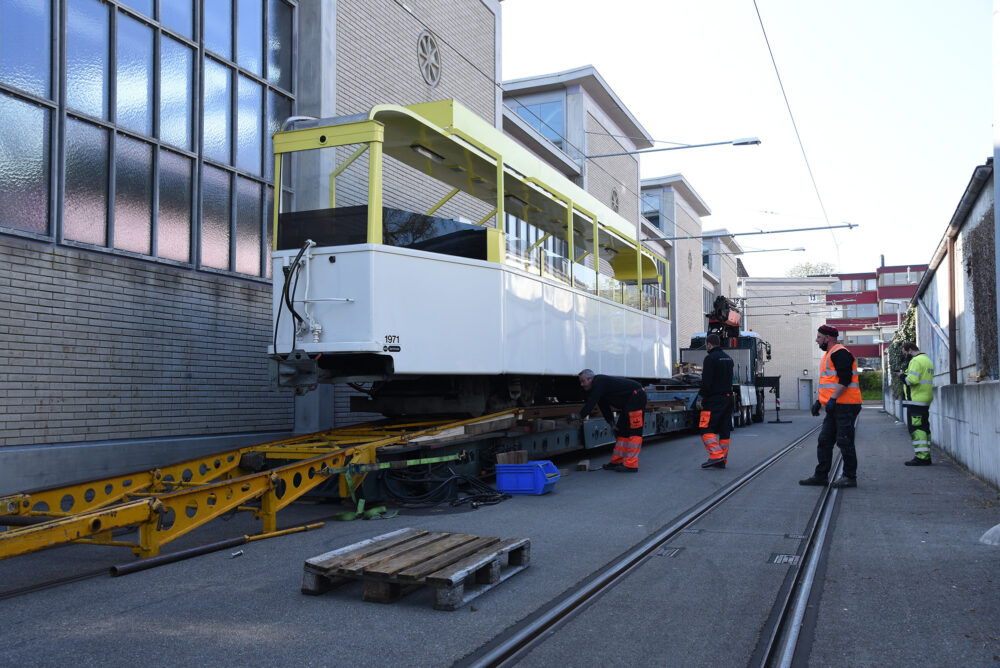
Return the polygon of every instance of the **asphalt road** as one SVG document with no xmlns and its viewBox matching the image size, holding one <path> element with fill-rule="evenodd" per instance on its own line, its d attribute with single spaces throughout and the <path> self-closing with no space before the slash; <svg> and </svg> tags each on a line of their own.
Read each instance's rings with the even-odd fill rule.
<svg viewBox="0 0 1000 668">
<path fill-rule="evenodd" d="M 4 663 L 11 665 L 262 665 L 443 666 L 459 662 L 589 577 L 692 506 L 819 423 L 806 413 L 783 411 L 784 424 L 758 424 L 734 431 L 728 469 L 701 470 L 705 452 L 696 433 L 645 444 L 637 475 L 600 471 L 576 472 L 574 457 L 556 460 L 563 476 L 549 495 L 516 497 L 495 506 L 403 512 L 394 519 L 328 523 L 317 531 L 270 539 L 117 578 L 103 575 L 0 600 L 4 616 Z M 796 664 L 822 666 L 994 665 L 1000 658 L 1000 549 L 977 542 L 980 535 L 1000 521 L 996 490 L 973 478 L 935 449 L 935 466 L 917 469 L 901 465 L 911 455 L 905 428 L 877 409 L 865 408 L 858 430 L 859 488 L 839 492 L 833 527 L 806 619 Z M 673 539 L 666 549 L 524 656 L 521 665 L 610 666 L 667 666 L 748 665 L 757 650 L 777 593 L 791 568 L 774 557 L 795 552 L 821 490 L 797 485 L 815 466 L 812 436 L 718 511 Z M 390 605 L 361 601 L 361 585 L 354 582 L 317 597 L 300 594 L 303 561 L 318 554 L 406 526 L 423 529 L 531 539 L 531 567 L 454 612 L 435 611 L 430 591 L 420 590 Z M 132 560 L 125 549 L 72 545 L 0 562 L 0 592 Z M 176 549 L 260 530 L 253 520 L 240 514 L 229 522 L 217 522 L 177 542 Z M 280 527 L 298 524 L 342 510 L 332 504 L 297 504 L 279 516 Z M 609 448 L 589 453 L 593 469 L 608 459 Z"/>
</svg>

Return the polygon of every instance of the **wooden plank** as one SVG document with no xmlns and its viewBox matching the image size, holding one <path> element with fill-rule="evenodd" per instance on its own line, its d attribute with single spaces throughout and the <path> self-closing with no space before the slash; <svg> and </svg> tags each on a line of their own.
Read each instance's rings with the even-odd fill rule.
<svg viewBox="0 0 1000 668">
<path fill-rule="evenodd" d="M 400 571 L 408 569 L 427 561 L 438 557 L 477 538 L 474 534 L 450 534 L 444 538 L 424 546 L 418 549 L 406 552 L 386 561 L 381 562 L 365 569 L 365 576 L 390 577 Z"/>
<path fill-rule="evenodd" d="M 431 441 L 452 439 L 461 436 L 465 436 L 465 426 L 459 426 L 446 429 L 436 434 L 421 436 L 408 439 L 409 444 Z"/>
<path fill-rule="evenodd" d="M 408 579 L 421 580 L 427 575 L 450 565 L 500 541 L 499 537 L 480 537 L 475 540 L 464 544 L 443 554 L 407 569 L 398 572 L 397 577 L 401 579 Z"/>
<path fill-rule="evenodd" d="M 430 532 L 373 555 L 360 559 L 350 564 L 343 565 L 331 570 L 331 573 L 352 577 L 357 577 L 366 570 L 378 564 L 406 554 L 411 551 L 416 550 L 440 540 L 450 535 L 444 532 Z"/>
<path fill-rule="evenodd" d="M 362 541 L 305 560 L 305 568 L 323 571 L 363 558 L 370 556 L 399 544 L 424 535 L 429 532 L 412 528 L 404 528 L 393 532 Z"/>
<path fill-rule="evenodd" d="M 517 414 L 511 414 L 469 424 L 465 426 L 465 433 L 468 435 L 479 435 L 496 431 L 501 431 L 509 429 L 516 425 L 517 421 Z"/>
<path fill-rule="evenodd" d="M 471 573 L 496 558 L 498 553 L 508 553 L 514 550 L 528 546 L 531 542 L 525 538 L 510 538 L 502 541 L 497 545 L 493 545 L 448 566 L 436 572 L 426 576 L 427 583 L 435 585 L 454 585 L 460 583 Z M 519 565 L 526 566 L 527 562 Z"/>
</svg>

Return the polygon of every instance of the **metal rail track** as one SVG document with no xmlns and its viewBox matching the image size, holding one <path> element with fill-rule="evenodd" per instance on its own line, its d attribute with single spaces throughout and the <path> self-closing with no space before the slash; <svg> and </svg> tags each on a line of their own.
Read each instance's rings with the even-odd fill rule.
<svg viewBox="0 0 1000 668">
<path fill-rule="evenodd" d="M 618 584 L 646 562 L 658 549 L 685 529 L 717 508 L 733 495 L 770 468 L 818 430 L 817 426 L 796 439 L 740 477 L 700 502 L 653 535 L 639 543 L 588 581 L 543 609 L 529 620 L 495 639 L 485 647 L 457 662 L 456 666 L 471 666 L 478 668 L 514 665 L 534 647 L 542 643 L 546 637 L 578 614 L 594 600 Z M 761 666 L 790 666 L 819 557 L 823 546 L 837 492 L 828 485 L 824 490 L 813 514 L 802 557 L 785 597 L 776 601 L 776 613 L 772 612 L 773 625 L 766 635 L 763 651 L 757 650 L 762 657 Z M 834 464 L 834 471 L 838 470 L 839 460 Z"/>
</svg>

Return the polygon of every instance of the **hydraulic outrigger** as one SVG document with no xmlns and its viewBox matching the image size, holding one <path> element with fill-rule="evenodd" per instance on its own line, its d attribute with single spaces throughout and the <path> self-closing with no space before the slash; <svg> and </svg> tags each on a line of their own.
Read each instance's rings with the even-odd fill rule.
<svg viewBox="0 0 1000 668">
<path fill-rule="evenodd" d="M 71 542 L 130 547 L 141 558 L 157 556 L 162 546 L 230 511 L 249 511 L 262 521 L 262 533 L 277 533 L 277 512 L 322 483 L 340 474 L 340 496 L 351 496 L 369 471 L 389 466 L 394 468 L 431 461 L 419 460 L 378 464 L 376 460 L 379 448 L 406 444 L 419 437 L 431 437 L 472 424 L 515 415 L 516 409 L 483 417 L 459 421 L 437 420 L 415 422 L 382 421 L 332 430 L 211 455 L 146 471 L 30 492 L 0 497 L 0 526 L 12 527 L 0 533 L 0 560 Z M 112 531 L 128 527 L 138 528 L 138 543 L 113 539 Z M 459 455 L 432 458 L 437 461 L 458 459 Z M 252 472 L 270 464 L 273 468 Z"/>
</svg>

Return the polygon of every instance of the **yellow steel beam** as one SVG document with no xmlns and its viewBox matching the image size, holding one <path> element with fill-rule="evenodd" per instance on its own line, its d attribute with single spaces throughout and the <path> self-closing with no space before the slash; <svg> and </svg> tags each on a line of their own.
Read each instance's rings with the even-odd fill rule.
<svg viewBox="0 0 1000 668">
<path fill-rule="evenodd" d="M 204 457 L 146 472 L 48 490 L 37 494 L 5 496 L 6 508 L 16 504 L 20 514 L 31 514 L 34 502 L 61 500 L 63 496 L 77 494 L 84 500 L 77 507 L 74 495 L 73 514 L 31 526 L 14 528 L 0 533 L 0 560 L 70 542 L 84 542 L 113 545 L 128 545 L 142 557 L 156 556 L 163 545 L 232 510 L 246 509 L 244 504 L 259 499 L 261 508 L 252 510 L 262 520 L 264 533 L 276 531 L 276 513 L 336 473 L 331 470 L 348 464 L 375 464 L 377 448 L 406 442 L 417 437 L 434 435 L 451 429 L 504 415 L 519 413 L 519 408 L 490 415 L 458 421 L 436 421 L 373 425 L 369 430 L 355 427 L 304 436 Z M 272 459 L 294 459 L 305 452 L 308 445 L 327 451 L 273 469 L 205 484 L 205 480 L 236 471 L 242 454 L 262 450 Z M 139 544 L 111 540 L 111 530 L 133 526 L 139 527 Z M 150 498 L 138 498 L 103 508 L 92 508 L 96 504 L 147 494 Z M 367 430 L 367 442 L 340 447 L 335 442 L 339 437 L 348 440 L 363 439 Z M 103 484 L 113 489 L 98 500 L 95 489 Z M 365 473 L 351 478 L 351 486 L 361 485 Z M 341 476 L 341 494 L 347 497 L 346 476 Z M 182 487 L 176 491 L 161 492 L 169 487 Z"/>
<path fill-rule="evenodd" d="M 384 134 L 384 127 L 382 123 L 375 121 L 362 121 L 332 126 L 302 129 L 275 133 L 273 137 L 273 151 L 276 155 L 284 153 L 335 146 L 339 146 L 369 142 L 377 142 L 381 144 Z"/>
<path fill-rule="evenodd" d="M 0 498 L 0 508 L 13 515 L 42 515 L 57 516 L 67 514 L 78 514 L 117 503 L 131 494 L 144 491 L 165 491 L 180 483 L 201 484 L 216 479 L 238 466 L 242 449 L 201 457 L 156 469 L 67 485 L 50 489 L 12 495 Z"/>
<path fill-rule="evenodd" d="M 99 534 L 109 530 L 131 526 L 148 521 L 155 516 L 154 507 L 158 502 L 152 499 L 138 501 L 59 519 L 31 526 L 12 529 L 0 533 L 0 559 L 29 553 Z"/>
</svg>

